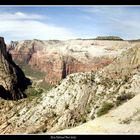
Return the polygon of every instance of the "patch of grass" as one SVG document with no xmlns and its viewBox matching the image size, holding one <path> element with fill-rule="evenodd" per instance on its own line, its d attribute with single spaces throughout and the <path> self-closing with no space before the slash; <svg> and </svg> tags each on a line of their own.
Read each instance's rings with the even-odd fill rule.
<svg viewBox="0 0 140 140">
<path fill-rule="evenodd" d="M 102 107 L 97 111 L 97 115 L 98 117 L 107 113 L 108 113 L 109 110 L 114 107 L 113 103 L 104 102 L 102 105 Z"/>
</svg>

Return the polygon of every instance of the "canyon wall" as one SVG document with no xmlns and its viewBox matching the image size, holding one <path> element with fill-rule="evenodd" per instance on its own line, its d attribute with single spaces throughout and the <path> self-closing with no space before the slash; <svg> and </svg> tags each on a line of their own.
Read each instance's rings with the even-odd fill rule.
<svg viewBox="0 0 140 140">
<path fill-rule="evenodd" d="M 57 84 L 60 80 L 64 78 L 68 75 L 72 73 L 81 72 L 96 71 L 111 63 L 117 55 L 118 55 L 123 51 L 129 46 L 131 46 L 131 44 L 127 41 L 117 41 L 95 40 L 69 40 L 65 41 L 51 40 L 46 41 L 40 40 L 24 40 L 26 41 L 15 42 L 11 42 L 11 44 L 9 47 L 9 51 L 14 59 L 15 60 L 22 63 L 24 65 L 30 65 L 33 70 L 36 69 L 38 70 L 46 73 L 46 76 L 44 78 L 45 81 L 53 85 Z"/>
<path fill-rule="evenodd" d="M 23 92 L 24 90 L 30 82 L 30 80 L 26 78 L 24 74 L 20 68 L 13 62 L 11 54 L 7 52 L 6 45 L 3 37 L 0 37 L 0 97 L 4 98 L 5 99 L 17 99 L 24 98 L 26 96 Z"/>
</svg>

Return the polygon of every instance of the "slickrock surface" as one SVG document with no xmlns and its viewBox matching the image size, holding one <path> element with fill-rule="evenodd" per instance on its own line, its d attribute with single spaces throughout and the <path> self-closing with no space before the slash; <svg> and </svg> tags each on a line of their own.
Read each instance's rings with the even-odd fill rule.
<svg viewBox="0 0 140 140">
<path fill-rule="evenodd" d="M 132 99 L 117 108 L 118 109 L 112 110 L 107 114 L 96 119 L 83 124 L 74 128 L 70 129 L 63 130 L 56 133 L 57 134 L 139 134 L 140 132 L 140 94 L 138 94 Z"/>
</svg>

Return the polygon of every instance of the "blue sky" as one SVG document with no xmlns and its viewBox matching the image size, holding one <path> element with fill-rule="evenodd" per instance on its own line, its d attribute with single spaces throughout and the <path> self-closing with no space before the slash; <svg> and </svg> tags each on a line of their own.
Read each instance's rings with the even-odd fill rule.
<svg viewBox="0 0 140 140">
<path fill-rule="evenodd" d="M 0 6 L 0 35 L 5 37 L 6 42 L 10 42 L 12 40 L 38 39 L 46 40 L 51 39 L 59 39 L 61 40 L 79 38 L 94 38 L 101 35 L 112 35 L 119 36 L 125 39 L 140 39 L 140 6 Z"/>
</svg>

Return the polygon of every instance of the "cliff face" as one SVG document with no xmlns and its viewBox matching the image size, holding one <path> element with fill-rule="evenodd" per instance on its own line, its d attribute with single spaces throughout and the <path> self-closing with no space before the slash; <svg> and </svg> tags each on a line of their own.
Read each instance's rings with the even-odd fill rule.
<svg viewBox="0 0 140 140">
<path fill-rule="evenodd" d="M 103 59 L 102 59 L 97 63 L 99 64 L 94 63 L 94 62 L 90 64 L 88 63 L 83 63 L 70 56 L 59 57 L 58 55 L 57 60 L 56 58 L 53 62 L 47 63 L 46 64 L 46 71 L 47 75 L 45 77 L 45 81 L 46 81 L 51 84 L 56 84 L 61 80 L 65 78 L 66 78 L 67 75 L 74 73 L 80 72 L 95 71 L 111 63 L 113 61 L 111 60 L 106 58 L 105 60 Z"/>
<path fill-rule="evenodd" d="M 26 41 L 16 42 L 12 42 L 10 48 L 9 46 L 9 51 L 10 51 L 14 60 L 21 62 L 24 65 L 30 65 L 33 70 L 36 69 L 38 70 L 46 73 L 44 80 L 51 84 L 57 84 L 61 79 L 65 78 L 68 74 L 79 72 L 96 71 L 111 63 L 115 57 L 123 51 L 126 47 L 131 46 L 127 41 L 106 41 L 100 40 L 102 41 L 94 40 L 75 40 L 61 41 L 57 41 L 49 40 L 51 41 L 31 40 L 24 40 Z"/>
<path fill-rule="evenodd" d="M 10 53 L 7 52 L 5 43 L 4 42 L 4 38 L 0 37 L 0 97 L 4 98 L 5 99 L 17 99 L 24 98 L 25 96 L 25 94 L 23 92 L 24 90 L 30 82 L 29 81 L 25 76 L 21 69 L 14 63 L 10 54 Z"/>
</svg>

